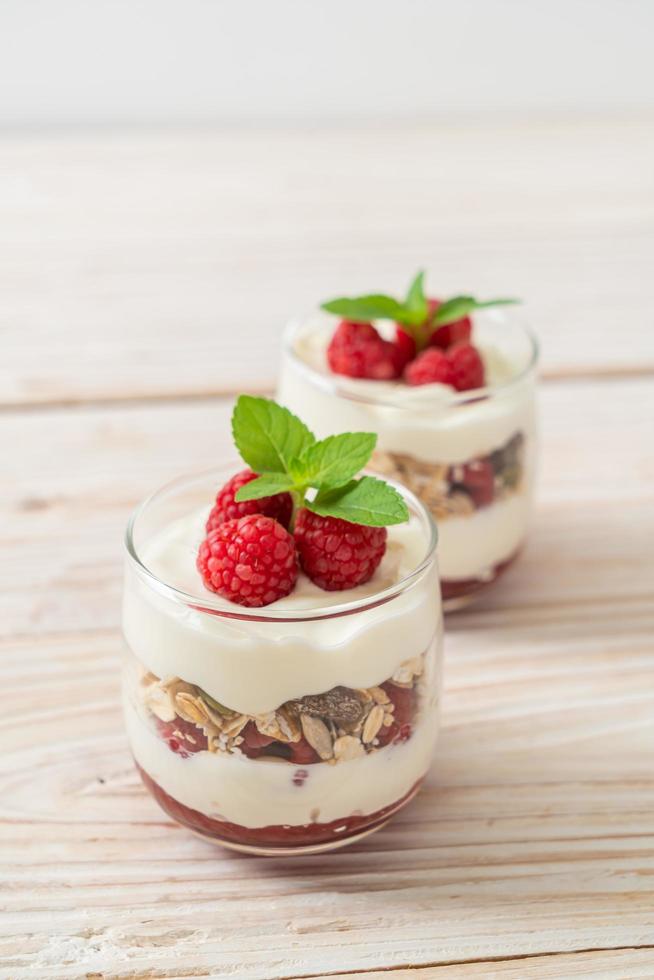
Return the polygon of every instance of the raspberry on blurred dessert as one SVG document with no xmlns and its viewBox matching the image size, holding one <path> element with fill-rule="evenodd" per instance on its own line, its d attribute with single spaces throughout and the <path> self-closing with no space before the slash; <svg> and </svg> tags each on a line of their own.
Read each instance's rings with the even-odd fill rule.
<svg viewBox="0 0 654 980">
<path fill-rule="evenodd" d="M 403 356 L 400 350 L 392 343 L 383 339 L 371 323 L 342 320 L 334 333 L 328 349 L 328 359 L 331 369 L 336 373 L 352 377 L 385 380 L 396 378 L 401 373 Z"/>
<path fill-rule="evenodd" d="M 324 310 L 344 317 L 335 330 L 327 350 L 327 360 L 332 373 L 372 380 L 390 380 L 402 376 L 408 384 L 416 385 L 434 383 L 448 385 L 461 392 L 484 386 L 485 379 L 484 363 L 472 340 L 472 322 L 468 314 L 474 310 L 512 304 L 516 300 L 500 299 L 481 302 L 470 296 L 456 296 L 444 301 L 426 297 L 424 290 L 424 273 L 420 272 L 411 283 L 406 298 L 400 301 L 383 293 L 331 300 L 321 304 Z M 395 319 L 396 327 L 394 340 L 384 339 L 371 320 L 376 319 Z M 440 357 L 435 350 L 444 352 Z"/>
</svg>

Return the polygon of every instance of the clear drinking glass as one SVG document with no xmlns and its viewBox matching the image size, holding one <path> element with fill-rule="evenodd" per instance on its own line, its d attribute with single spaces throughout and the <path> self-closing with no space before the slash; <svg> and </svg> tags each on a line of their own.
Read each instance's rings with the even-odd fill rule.
<svg viewBox="0 0 654 980">
<path fill-rule="evenodd" d="M 207 838 L 236 849 L 259 854 L 290 854 L 329 850 L 373 832 L 415 795 L 428 769 L 439 725 L 442 623 L 436 560 L 436 529 L 429 513 L 414 495 L 400 487 L 412 515 L 409 530 L 419 544 L 421 559 L 402 579 L 374 594 L 341 603 L 336 592 L 297 608 L 270 606 L 255 610 L 232 604 L 209 592 L 191 575 L 204 523 L 217 489 L 235 470 L 183 477 L 158 491 L 140 506 L 128 525 L 123 620 L 127 654 L 124 676 L 124 709 L 132 753 L 146 787 L 171 818 Z M 175 531 L 194 514 L 188 539 Z"/>
<path fill-rule="evenodd" d="M 334 431 L 375 431 L 378 435 L 378 450 L 370 466 L 404 484 L 429 508 L 439 525 L 438 557 L 445 610 L 461 607 L 486 588 L 514 561 L 525 539 L 533 495 L 537 445 L 535 399 L 538 347 L 521 315 L 511 307 L 475 312 L 475 339 L 491 371 L 503 367 L 502 381 L 474 391 L 457 392 L 439 385 L 411 386 L 401 383 L 348 378 L 330 373 L 326 365 L 326 349 L 336 323 L 334 318 L 320 314 L 290 323 L 285 335 L 277 400 L 302 417 L 320 439 Z"/>
</svg>

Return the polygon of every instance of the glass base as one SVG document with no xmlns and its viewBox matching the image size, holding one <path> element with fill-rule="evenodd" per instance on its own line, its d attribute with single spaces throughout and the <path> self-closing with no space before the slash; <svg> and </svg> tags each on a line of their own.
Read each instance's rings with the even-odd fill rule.
<svg viewBox="0 0 654 980">
<path fill-rule="evenodd" d="M 368 837 L 388 824 L 388 819 L 357 834 L 336 841 L 332 841 L 321 844 L 289 847 L 266 847 L 234 843 L 223 839 L 219 840 L 214 836 L 186 827 L 195 836 L 207 842 L 241 853 L 262 857 L 276 857 L 299 856 L 324 853 L 340 849 Z"/>
<path fill-rule="evenodd" d="M 382 828 L 395 813 L 411 801 L 420 789 L 423 779 L 418 780 L 402 798 L 372 814 L 351 817 L 326 823 L 319 823 L 294 826 L 269 826 L 258 828 L 248 828 L 233 823 L 213 819 L 176 801 L 168 794 L 137 764 L 137 768 L 144 784 L 163 810 L 175 821 L 204 839 L 241 852 L 262 856 L 286 856 L 319 853 L 339 848 L 359 840 Z"/>
<path fill-rule="evenodd" d="M 506 571 L 518 557 L 520 550 L 519 548 L 506 560 L 493 566 L 486 575 L 482 577 L 460 580 L 441 580 L 441 588 L 444 612 L 452 612 L 464 608 L 472 603 Z"/>
</svg>

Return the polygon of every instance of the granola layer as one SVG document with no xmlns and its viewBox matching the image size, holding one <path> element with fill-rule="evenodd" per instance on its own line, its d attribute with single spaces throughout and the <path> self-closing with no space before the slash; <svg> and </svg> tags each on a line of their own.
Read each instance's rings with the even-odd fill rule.
<svg viewBox="0 0 654 980">
<path fill-rule="evenodd" d="M 250 759 L 280 759 L 294 764 L 309 765 L 325 762 L 333 765 L 365 756 L 397 741 L 405 741 L 410 737 L 415 716 L 426 694 L 425 659 L 423 655 L 405 660 L 385 682 L 368 688 L 356 689 L 338 686 L 328 691 L 289 700 L 273 711 L 251 715 L 234 710 L 220 703 L 198 686 L 177 677 L 161 679 L 151 672 L 142 673 L 139 684 L 139 697 L 142 709 L 170 750 L 184 758 L 201 751 L 220 754 L 241 754 Z"/>
<path fill-rule="evenodd" d="M 373 469 L 404 484 L 429 508 L 439 522 L 455 517 L 466 517 L 496 502 L 506 500 L 523 490 L 525 470 L 525 438 L 521 432 L 516 432 L 508 441 L 487 455 L 473 458 L 465 463 L 455 465 L 427 462 L 405 453 L 377 451 L 374 456 L 371 465 Z M 483 492 L 480 492 L 480 477 L 484 479 Z"/>
</svg>

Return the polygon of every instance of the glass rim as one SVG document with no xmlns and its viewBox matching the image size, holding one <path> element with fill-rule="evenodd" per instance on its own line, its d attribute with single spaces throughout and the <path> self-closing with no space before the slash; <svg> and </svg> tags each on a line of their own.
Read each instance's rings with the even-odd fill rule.
<svg viewBox="0 0 654 980">
<path fill-rule="evenodd" d="M 438 539 L 438 530 L 432 515 L 422 502 L 406 487 L 391 479 L 386 479 L 412 506 L 423 519 L 429 534 L 427 549 L 422 559 L 412 571 L 390 586 L 372 595 L 325 607 L 310 607 L 274 611 L 274 605 L 259 607 L 246 607 L 233 604 L 233 609 L 226 606 L 227 600 L 208 592 L 206 597 L 189 593 L 163 580 L 150 569 L 138 553 L 134 540 L 134 534 L 137 521 L 158 498 L 162 498 L 176 487 L 197 481 L 212 474 L 224 475 L 218 467 L 207 469 L 192 471 L 167 482 L 145 497 L 134 509 L 129 517 L 124 536 L 124 543 L 130 563 L 143 578 L 158 592 L 200 612 L 219 616 L 223 618 L 254 622 L 299 622 L 331 619 L 367 610 L 386 603 L 413 586 L 435 562 Z"/>
<path fill-rule="evenodd" d="M 293 343 L 297 335 L 310 318 L 323 313 L 318 309 L 311 314 L 295 317 L 288 321 L 282 335 L 282 346 L 283 354 L 291 359 L 296 367 L 318 387 L 327 392 L 360 403 L 409 411 L 415 411 L 416 401 L 409 405 L 398 401 L 391 397 L 381 397 L 374 394 L 374 388 L 380 383 L 374 380 L 358 378 L 353 379 L 334 374 L 323 373 L 306 362 L 296 351 Z M 520 384 L 534 371 L 539 362 L 540 348 L 538 339 L 535 333 L 522 317 L 512 321 L 527 340 L 529 347 L 529 355 L 526 365 L 514 375 L 498 384 L 485 386 L 467 391 L 454 392 L 442 403 L 447 409 L 487 400 Z M 484 315 L 507 320 L 505 311 L 498 309 L 481 311 Z M 370 394 L 366 391 L 353 391 L 348 388 L 348 382 L 356 381 L 358 385 L 370 385 Z M 326 323 L 329 314 L 324 314 Z"/>
</svg>

